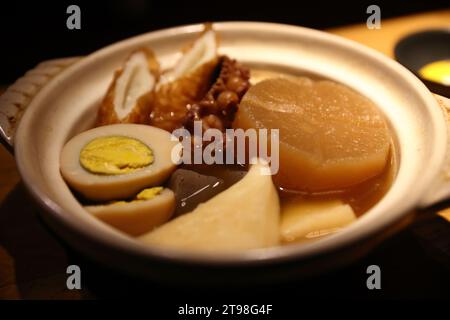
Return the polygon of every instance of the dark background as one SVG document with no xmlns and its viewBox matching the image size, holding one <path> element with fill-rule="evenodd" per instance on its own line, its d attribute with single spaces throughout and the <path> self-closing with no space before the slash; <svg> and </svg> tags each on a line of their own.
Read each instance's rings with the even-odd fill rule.
<svg viewBox="0 0 450 320">
<path fill-rule="evenodd" d="M 106 45 L 133 35 L 166 27 L 196 22 L 232 20 L 251 20 L 279 22 L 322 29 L 354 23 L 362 23 L 367 19 L 366 8 L 372 4 L 380 5 L 382 19 L 390 17 L 443 8 L 450 7 L 449 0 L 417 1 L 419 0 L 397 1 L 354 0 L 346 1 L 303 0 L 241 1 L 234 0 L 186 1 L 158 0 L 66 1 L 15 1 L 0 1 L 0 56 L 1 60 L 0 84 L 9 84 L 40 61 L 52 58 L 87 54 Z M 81 9 L 82 30 L 67 30 L 66 25 L 66 9 L 71 4 L 78 4 Z"/>
</svg>

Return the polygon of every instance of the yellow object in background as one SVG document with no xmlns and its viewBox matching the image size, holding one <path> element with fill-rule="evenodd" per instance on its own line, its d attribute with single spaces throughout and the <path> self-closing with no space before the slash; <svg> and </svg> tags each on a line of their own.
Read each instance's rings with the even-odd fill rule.
<svg viewBox="0 0 450 320">
<path fill-rule="evenodd" d="M 427 80 L 439 83 L 450 87 L 450 59 L 448 60 L 443 60 L 430 63 L 422 67 L 419 71 L 420 76 Z"/>
<path fill-rule="evenodd" d="M 449 222 L 450 222 L 450 208 L 446 208 L 448 209 L 442 210 L 437 212 L 438 215 L 443 218 Z"/>
</svg>

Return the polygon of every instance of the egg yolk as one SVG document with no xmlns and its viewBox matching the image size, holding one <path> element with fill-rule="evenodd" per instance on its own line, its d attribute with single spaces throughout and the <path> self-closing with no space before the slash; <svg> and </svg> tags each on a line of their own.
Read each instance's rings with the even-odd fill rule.
<svg viewBox="0 0 450 320">
<path fill-rule="evenodd" d="M 130 173 L 145 167 L 153 163 L 154 159 L 152 150 L 146 145 L 139 140 L 123 136 L 108 136 L 97 138 L 89 142 L 80 152 L 80 163 L 83 168 L 92 173 L 108 175 L 114 175 Z"/>
<path fill-rule="evenodd" d="M 136 199 L 139 200 L 148 200 L 152 199 L 161 193 L 163 189 L 163 187 L 151 187 L 153 188 L 149 188 L 145 189 L 138 194 L 137 193 Z"/>
<path fill-rule="evenodd" d="M 130 201 L 116 201 L 112 203 L 114 204 L 125 204 L 133 202 L 137 202 L 146 200 L 150 200 L 154 198 L 161 193 L 164 188 L 162 187 L 151 187 L 153 188 L 148 188 L 143 190 L 139 193 L 136 195 L 135 199 L 134 199 Z"/>
<path fill-rule="evenodd" d="M 430 63 L 424 66 L 419 70 L 419 74 L 424 78 L 428 80 L 443 84 L 449 86 L 450 86 L 450 60 L 441 60 L 443 61 L 438 61 Z"/>
</svg>

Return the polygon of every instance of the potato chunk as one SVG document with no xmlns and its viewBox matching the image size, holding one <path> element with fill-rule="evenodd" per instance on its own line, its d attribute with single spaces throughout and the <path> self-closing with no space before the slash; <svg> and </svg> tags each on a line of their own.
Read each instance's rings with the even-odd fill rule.
<svg viewBox="0 0 450 320">
<path fill-rule="evenodd" d="M 283 242 L 301 241 L 310 240 L 334 233 L 356 220 L 356 216 L 351 207 L 347 204 L 342 203 L 340 200 L 307 200 L 301 199 L 288 201 L 282 206 L 281 213 L 281 223 L 280 227 L 281 233 L 281 238 Z"/>
<path fill-rule="evenodd" d="M 387 163 L 390 145 L 390 134 L 384 118 L 373 103 L 366 98 L 344 86 L 330 81 L 313 81 L 307 78 L 275 78 L 262 81 L 250 88 L 243 98 L 236 116 L 233 126 L 245 129 L 252 128 L 280 129 L 280 169 L 274 180 L 277 185 L 289 189 L 311 191 L 339 189 L 356 184 L 375 176 L 381 172 Z"/>
</svg>

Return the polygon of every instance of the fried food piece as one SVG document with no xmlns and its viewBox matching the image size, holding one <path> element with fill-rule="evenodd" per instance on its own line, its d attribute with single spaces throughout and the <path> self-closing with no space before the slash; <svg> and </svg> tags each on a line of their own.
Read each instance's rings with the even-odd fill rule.
<svg viewBox="0 0 450 320">
<path fill-rule="evenodd" d="M 155 85 L 159 77 L 159 64 L 153 53 L 150 49 L 143 48 L 132 53 L 125 62 L 122 68 L 116 71 L 112 82 L 98 110 L 96 126 L 120 123 L 131 123 L 142 124 L 147 123 L 153 98 Z"/>
<path fill-rule="evenodd" d="M 189 47 L 184 50 L 184 54 L 174 67 L 162 74 L 152 104 L 149 120 L 149 124 L 166 130 L 170 132 L 182 126 L 185 117 L 188 110 L 188 106 L 201 99 L 209 89 L 215 78 L 215 73 L 219 60 L 217 53 L 218 41 L 217 36 L 210 25 L 205 25 L 205 30 Z"/>
</svg>

